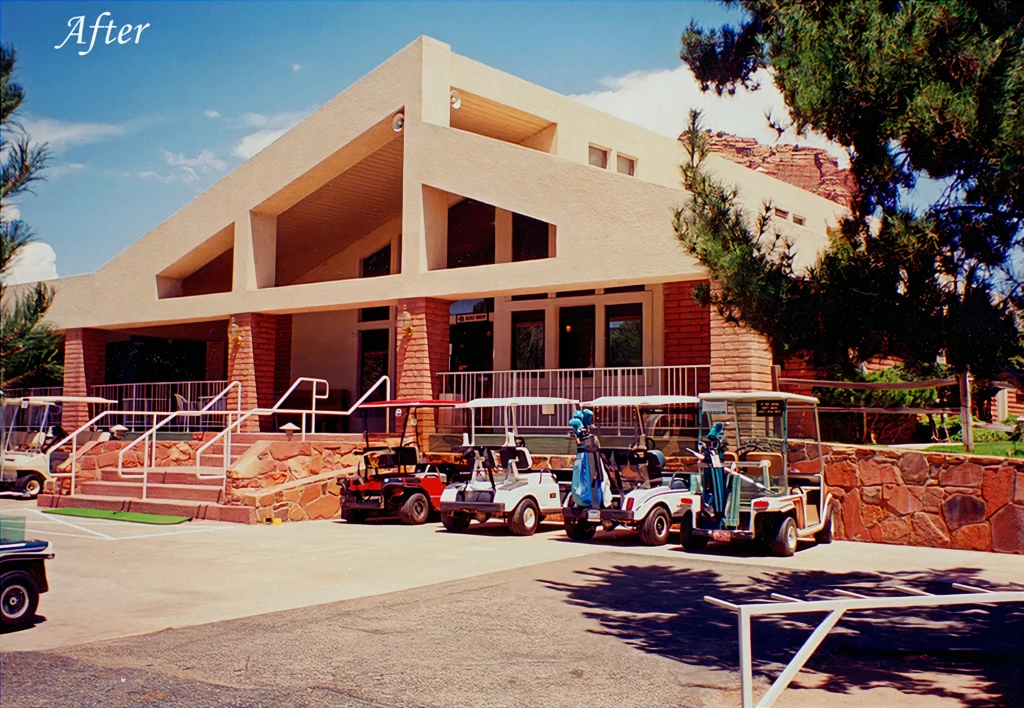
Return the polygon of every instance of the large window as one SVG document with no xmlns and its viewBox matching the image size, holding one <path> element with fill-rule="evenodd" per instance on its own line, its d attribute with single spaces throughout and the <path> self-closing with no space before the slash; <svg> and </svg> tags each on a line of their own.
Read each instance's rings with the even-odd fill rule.
<svg viewBox="0 0 1024 708">
<path fill-rule="evenodd" d="M 518 213 L 512 213 L 512 258 L 513 262 L 549 258 L 549 223 Z"/>
<path fill-rule="evenodd" d="M 606 318 L 605 342 L 606 346 L 606 367 L 638 367 L 643 365 L 642 303 L 634 304 L 608 305 L 605 310 Z"/>
<path fill-rule="evenodd" d="M 535 311 L 518 311 L 512 313 L 512 368 L 516 370 L 532 370 L 544 368 L 545 356 L 544 342 L 545 336 L 545 313 L 542 309 Z"/>
<path fill-rule="evenodd" d="M 465 199 L 448 209 L 447 258 L 447 268 L 455 268 L 491 264 L 495 263 L 495 207 L 472 199 Z"/>
</svg>

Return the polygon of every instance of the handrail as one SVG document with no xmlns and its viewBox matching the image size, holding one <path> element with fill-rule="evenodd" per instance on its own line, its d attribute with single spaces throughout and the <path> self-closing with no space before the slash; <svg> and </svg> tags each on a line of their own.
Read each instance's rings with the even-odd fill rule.
<svg viewBox="0 0 1024 708">
<path fill-rule="evenodd" d="M 143 462 L 143 480 L 142 499 L 147 499 L 147 490 L 148 472 L 152 462 L 155 466 L 156 444 L 156 432 L 180 415 L 192 416 L 207 413 L 219 401 L 225 398 L 228 393 L 235 388 L 241 388 L 241 383 L 236 380 L 231 382 L 202 408 L 197 411 L 175 411 L 159 422 L 155 420 L 158 413 L 153 413 L 155 423 L 141 435 L 120 450 L 118 454 L 118 464 L 117 471 L 118 477 L 123 479 L 128 478 L 123 473 L 124 454 L 135 447 L 140 441 L 144 441 Z M 237 399 L 237 410 L 241 412 L 241 394 Z M 129 478 L 136 478 L 135 474 Z"/>
<path fill-rule="evenodd" d="M 73 495 L 75 486 L 77 465 L 77 438 L 79 434 L 92 427 L 101 419 L 109 415 L 122 414 L 123 416 L 124 411 L 117 411 L 107 410 L 101 412 L 57 443 L 49 447 L 46 452 L 46 457 L 47 467 L 49 467 L 51 452 L 58 449 L 70 441 L 72 444 L 72 452 L 68 459 L 71 461 L 71 472 L 58 472 L 54 471 L 49 474 L 53 478 L 71 477 L 71 495 Z"/>
<path fill-rule="evenodd" d="M 201 470 L 202 454 L 213 444 L 220 441 L 223 448 L 222 461 L 222 474 L 226 480 L 227 468 L 230 464 L 232 432 L 252 416 L 271 415 L 277 413 L 297 414 L 302 415 L 301 440 L 306 441 L 306 423 L 307 415 L 311 416 L 311 426 L 315 431 L 315 421 L 318 414 L 322 416 L 349 416 L 357 409 L 383 384 L 385 388 L 385 397 L 390 398 L 391 384 L 390 377 L 386 375 L 379 378 L 361 397 L 345 411 L 316 410 L 316 401 L 329 398 L 329 384 L 326 380 L 300 377 L 292 385 L 271 408 L 254 408 L 246 412 L 234 421 L 229 421 L 224 430 L 202 445 L 196 452 L 196 476 L 201 479 L 218 478 L 222 475 L 202 475 Z M 314 383 L 311 409 L 286 409 L 281 407 L 293 391 L 303 382 L 310 382 Z M 319 382 L 325 384 L 325 392 L 321 395 L 317 394 Z"/>
</svg>

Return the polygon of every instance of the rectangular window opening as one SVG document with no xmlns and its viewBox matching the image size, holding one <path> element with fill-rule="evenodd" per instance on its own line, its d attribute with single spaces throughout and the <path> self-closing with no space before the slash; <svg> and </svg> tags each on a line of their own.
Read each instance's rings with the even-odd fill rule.
<svg viewBox="0 0 1024 708">
<path fill-rule="evenodd" d="M 512 345 L 513 349 L 512 368 L 516 370 L 535 370 L 544 368 L 545 356 L 544 344 L 545 340 L 545 313 L 542 309 L 537 311 L 521 311 L 512 313 Z"/>
<path fill-rule="evenodd" d="M 792 221 L 797 225 L 803 226 L 807 223 L 805 217 L 796 214 L 792 214 Z"/>
<path fill-rule="evenodd" d="M 592 145 L 589 145 L 589 165 L 603 169 L 607 169 L 608 163 L 609 151 L 606 149 Z"/>
<path fill-rule="evenodd" d="M 359 321 L 362 322 L 388 321 L 390 318 L 390 306 L 376 306 L 378 307 L 361 308 L 359 311 Z"/>
<path fill-rule="evenodd" d="M 784 219 L 789 219 L 789 212 L 785 210 L 776 207 L 774 210 L 774 214 L 777 218 Z"/>
<path fill-rule="evenodd" d="M 516 262 L 548 258 L 550 256 L 549 249 L 549 223 L 518 213 L 512 213 L 512 261 Z"/>
<path fill-rule="evenodd" d="M 365 278 L 384 276 L 391 274 L 391 246 L 390 243 L 360 261 L 360 277 Z"/>
<path fill-rule="evenodd" d="M 455 268 L 495 264 L 495 206 L 471 199 L 465 199 L 449 208 L 448 213 L 447 246 L 447 268 Z"/>
<path fill-rule="evenodd" d="M 596 310 L 594 305 L 573 307 L 563 307 L 559 309 L 559 369 L 594 368 L 596 320 Z"/>
<path fill-rule="evenodd" d="M 643 306 L 639 303 L 618 305 L 610 305 L 605 308 L 606 320 L 606 367 L 639 367 L 643 365 L 643 333 L 642 324 Z"/>
<path fill-rule="evenodd" d="M 633 176 L 635 175 L 635 171 L 636 159 L 621 154 L 617 154 L 617 172 L 624 175 Z"/>
</svg>

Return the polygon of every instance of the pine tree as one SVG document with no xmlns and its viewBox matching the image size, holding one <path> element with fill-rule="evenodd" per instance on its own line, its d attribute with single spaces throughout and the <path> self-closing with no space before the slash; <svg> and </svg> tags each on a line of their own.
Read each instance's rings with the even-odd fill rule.
<svg viewBox="0 0 1024 708">
<path fill-rule="evenodd" d="M 14 80 L 16 53 L 12 47 L 0 46 L 0 160 L 3 166 L 0 181 L 0 275 L 0 389 L 23 386 L 44 385 L 59 380 L 62 374 L 61 353 L 61 337 L 44 318 L 53 300 L 53 289 L 41 282 L 13 294 L 5 283 L 11 266 L 17 256 L 34 237 L 28 225 L 18 218 L 10 218 L 13 197 L 30 191 L 33 184 L 41 179 L 48 157 L 47 145 L 33 144 L 18 122 L 15 115 L 25 98 L 24 88 Z"/>
<path fill-rule="evenodd" d="M 794 269 L 791 245 L 772 235 L 768 205 L 753 221 L 736 206 L 736 192 L 715 182 L 701 166 L 699 116 L 693 116 L 684 144 L 691 156 L 682 173 L 693 198 L 675 217 L 678 235 L 720 286 L 696 293 L 700 299 L 719 308 L 728 318 L 764 334 L 778 355 L 807 354 L 817 365 L 852 373 L 860 363 L 878 355 L 898 357 L 912 370 L 930 369 L 940 354 L 956 372 L 969 371 L 980 379 L 1006 378 L 1021 383 L 1013 358 L 1022 354 L 1020 318 L 1024 308 L 1024 56 L 1024 4 L 1013 2 L 846 0 L 831 2 L 786 0 L 727 2 L 745 9 L 745 19 L 739 28 L 703 29 L 692 23 L 683 35 L 680 55 L 703 88 L 723 95 L 759 88 L 755 72 L 767 68 L 784 99 L 789 116 L 770 118 L 779 127 L 820 133 L 848 150 L 857 188 L 851 214 L 831 232 L 828 247 L 810 270 Z M 942 195 L 919 214 L 905 204 L 904 194 L 924 175 L 947 185 Z"/>
</svg>

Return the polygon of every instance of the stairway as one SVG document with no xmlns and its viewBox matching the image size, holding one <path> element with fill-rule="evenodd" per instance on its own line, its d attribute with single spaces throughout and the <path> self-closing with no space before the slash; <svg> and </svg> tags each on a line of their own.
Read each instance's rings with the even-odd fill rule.
<svg viewBox="0 0 1024 708">
<path fill-rule="evenodd" d="M 116 468 L 105 468 L 100 471 L 101 480 L 81 482 L 81 492 L 71 496 L 46 494 L 39 494 L 37 501 L 38 506 L 49 508 L 84 508 L 183 516 L 199 519 L 244 523 L 256 523 L 256 509 L 244 506 L 231 506 L 224 504 L 223 444 L 212 445 L 203 455 L 199 478 L 194 467 L 153 467 L 147 472 L 146 499 L 142 499 L 143 487 L 141 472 L 137 469 L 125 469 L 126 478 L 119 477 Z M 237 461 L 256 442 L 285 442 L 287 437 L 282 433 L 234 433 L 231 442 L 231 462 Z M 307 442 L 358 442 L 363 438 L 358 434 L 330 434 L 307 434 Z M 299 436 L 293 436 L 292 441 L 297 442 Z"/>
</svg>

